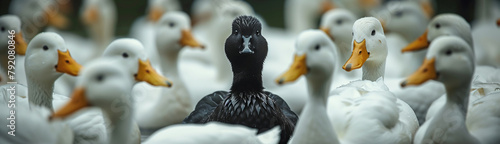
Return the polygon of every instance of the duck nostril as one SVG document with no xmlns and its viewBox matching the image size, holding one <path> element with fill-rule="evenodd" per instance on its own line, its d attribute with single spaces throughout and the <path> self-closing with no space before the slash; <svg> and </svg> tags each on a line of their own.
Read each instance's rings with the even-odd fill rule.
<svg viewBox="0 0 500 144">
<path fill-rule="evenodd" d="M 58 65 L 53 66 L 57 69 L 58 67 Z"/>
<path fill-rule="evenodd" d="M 423 70 L 424 73 L 428 71 L 428 69 L 426 68 L 424 69 Z"/>
<path fill-rule="evenodd" d="M 150 71 L 148 70 L 146 70 L 146 73 L 150 73 Z"/>
<path fill-rule="evenodd" d="M 65 62 L 69 64 L 70 63 L 69 60 L 65 60 Z"/>
<path fill-rule="evenodd" d="M 401 83 L 401 87 L 405 87 L 407 85 L 407 81 L 405 81 Z"/>
<path fill-rule="evenodd" d="M 362 51 L 359 51 L 359 54 L 362 54 Z"/>
</svg>

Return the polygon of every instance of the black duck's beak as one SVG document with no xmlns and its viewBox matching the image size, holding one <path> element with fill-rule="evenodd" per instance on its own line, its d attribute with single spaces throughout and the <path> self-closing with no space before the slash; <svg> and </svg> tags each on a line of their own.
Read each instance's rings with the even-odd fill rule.
<svg viewBox="0 0 500 144">
<path fill-rule="evenodd" d="M 243 50 L 242 50 L 238 53 L 243 54 L 253 54 L 254 52 L 254 51 L 250 49 L 251 45 L 250 39 L 251 41 L 252 36 L 242 36 L 243 40 Z"/>
</svg>

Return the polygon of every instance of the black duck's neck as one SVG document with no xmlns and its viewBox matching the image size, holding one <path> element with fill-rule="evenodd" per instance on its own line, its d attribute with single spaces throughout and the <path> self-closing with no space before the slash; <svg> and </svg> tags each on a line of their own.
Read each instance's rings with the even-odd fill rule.
<svg viewBox="0 0 500 144">
<path fill-rule="evenodd" d="M 233 82 L 231 88 L 231 93 L 253 92 L 261 92 L 264 88 L 262 82 L 262 64 L 256 66 L 240 67 L 235 67 L 235 65 L 233 65 Z"/>
</svg>

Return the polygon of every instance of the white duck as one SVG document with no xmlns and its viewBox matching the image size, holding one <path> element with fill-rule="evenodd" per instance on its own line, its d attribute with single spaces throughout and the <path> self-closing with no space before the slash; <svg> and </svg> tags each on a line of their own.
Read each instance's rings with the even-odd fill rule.
<svg viewBox="0 0 500 144">
<path fill-rule="evenodd" d="M 0 36 L 1 34 L 0 40 L 5 42 L 1 43 L 0 56 L 0 69 L 3 69 L 0 73 L 2 79 L 0 79 L 0 85 L 5 84 L 8 80 L 7 76 L 9 68 L 8 69 L 9 63 L 9 48 L 15 48 L 14 53 L 15 51 L 15 65 L 15 69 L 11 69 L 11 71 L 16 73 L 15 81 L 20 82 L 18 83 L 26 84 L 26 81 L 24 67 L 24 56 L 27 48 L 27 44 L 24 40 L 21 29 L 21 21 L 18 16 L 12 15 L 2 15 L 0 18 Z M 13 45 L 9 46 L 10 37 L 12 37 L 12 44 Z M 10 65 L 14 65 L 12 62 Z"/>
<path fill-rule="evenodd" d="M 116 20 L 116 10 L 114 2 L 111 0 L 85 0 L 82 5 L 80 13 L 80 17 L 87 29 L 88 33 L 90 37 L 90 40 L 71 33 L 59 31 L 52 29 L 47 30 L 52 31 L 58 33 L 64 37 L 69 48 L 74 54 L 74 59 L 83 64 L 96 58 L 100 57 L 107 46 L 113 39 L 115 30 Z M 56 81 L 55 92 L 64 95 L 69 95 L 74 88 L 75 81 L 77 80 L 73 77 L 66 75 L 64 75 Z"/>
<path fill-rule="evenodd" d="M 13 0 L 10 4 L 9 9 L 9 13 L 19 16 L 21 20 L 23 25 L 22 29 L 26 40 L 30 41 L 30 40 L 47 26 L 52 26 L 61 29 L 67 27 L 69 22 L 65 16 L 59 12 L 57 4 L 54 0 Z"/>
<path fill-rule="evenodd" d="M 400 99 L 404 101 L 412 107 L 416 114 L 420 124 L 423 124 L 428 109 L 432 102 L 444 94 L 445 92 L 444 86 L 440 83 L 435 81 L 429 81 L 424 84 L 418 86 L 414 86 L 403 89 L 400 87 L 400 83 L 404 77 L 409 75 L 421 65 L 427 51 L 421 51 L 410 53 L 401 53 L 401 49 L 420 36 L 425 31 L 428 20 L 422 8 L 418 3 L 411 1 L 404 2 L 394 2 L 388 3 L 387 8 L 385 20 L 385 30 L 389 32 L 386 36 L 389 50 L 387 60 L 388 64 L 386 68 L 386 83 L 392 92 Z"/>
<path fill-rule="evenodd" d="M 108 131 L 109 138 L 106 143 L 119 144 L 136 143 L 140 143 L 140 141 L 135 141 L 135 138 L 129 135 L 136 133 L 133 130 L 133 107 L 132 98 L 130 94 L 134 81 L 127 71 L 127 70 L 119 66 L 112 62 L 102 61 L 97 61 L 87 64 L 86 67 L 82 70 L 80 78 L 79 76 L 77 87 L 72 95 L 72 99 L 63 107 L 51 115 L 50 119 L 61 118 L 67 117 L 72 114 L 83 108 L 91 106 L 96 106 L 100 108 L 110 121 L 110 128 Z"/>
<path fill-rule="evenodd" d="M 146 10 L 146 15 L 140 17 L 135 20 L 131 27 L 130 32 L 130 37 L 138 39 L 145 46 L 148 56 L 151 60 L 151 62 L 155 67 L 159 65 L 159 55 L 157 54 L 155 40 L 155 25 L 160 19 L 164 13 L 172 11 L 180 11 L 181 9 L 180 3 L 176 0 L 148 0 L 148 6 Z"/>
<path fill-rule="evenodd" d="M 190 23 L 187 14 L 180 12 L 169 12 L 164 14 L 158 23 L 156 33 L 156 42 L 158 51 L 162 56 L 160 58 L 161 70 L 162 74 L 170 79 L 175 85 L 168 89 L 162 88 L 156 88 L 146 85 L 142 85 L 144 89 L 148 89 L 148 98 L 138 99 L 135 104 L 141 106 L 136 108 L 136 114 L 135 119 L 141 128 L 158 128 L 177 123 L 180 123 L 193 109 L 191 97 L 179 73 L 178 61 L 180 52 L 184 46 L 189 46 L 194 48 L 203 46 L 196 41 L 190 32 Z M 200 73 L 197 70 L 196 73 Z"/>
<path fill-rule="evenodd" d="M 336 46 L 338 54 L 337 55 L 337 65 L 341 65 L 348 60 L 352 52 L 351 48 L 352 36 L 352 24 L 356 21 L 356 17 L 350 11 L 343 9 L 337 8 L 339 9 L 334 9 L 327 12 L 323 15 L 321 20 L 320 29 L 326 33 L 333 41 Z M 335 69 L 335 80 L 333 84 L 332 83 L 332 88 L 335 88 L 339 86 L 347 83 L 354 79 L 358 79 L 361 75 L 360 71 L 347 72 L 339 68 Z"/>
<path fill-rule="evenodd" d="M 180 124 L 169 126 L 159 130 L 152 135 L 143 143 L 148 144 L 153 144 L 176 143 L 209 143 L 213 144 L 228 143 L 243 143 L 262 144 L 279 143 L 279 136 L 280 130 L 278 126 L 274 128 L 261 134 L 257 135 L 257 130 L 240 125 L 235 125 L 216 122 L 210 122 L 205 124 Z"/>
<path fill-rule="evenodd" d="M 499 124 L 498 109 L 492 107 L 488 108 L 490 104 L 485 104 L 477 103 L 480 105 L 475 112 L 482 113 L 474 115 L 481 117 L 473 117 L 476 121 L 489 120 L 480 123 L 488 125 L 487 127 L 481 126 L 471 130 L 466 123 L 466 118 L 468 114 L 469 100 L 469 94 L 473 77 L 475 65 L 474 54 L 473 50 L 465 40 L 455 36 L 444 36 L 434 39 L 430 46 L 429 51 L 423 64 L 416 72 L 405 80 L 401 85 L 418 85 L 430 79 L 434 79 L 445 84 L 447 96 L 447 98 L 443 106 L 439 108 L 435 116 L 427 120 L 418 131 L 415 137 L 414 143 L 481 143 L 489 143 L 483 140 L 493 140 L 482 137 L 479 139 L 472 134 L 477 130 L 486 130 L 479 134 L 487 137 L 492 135 L 484 132 L 497 133 L 499 131 L 490 131 L 497 129 Z M 495 110 L 497 118 L 489 119 L 488 115 L 480 115 L 483 114 L 494 114 Z M 490 138 L 496 137 L 496 143 L 499 142 L 497 135 Z M 495 101 L 498 101 L 499 97 L 495 97 Z M 477 120 L 479 118 L 482 120 Z"/>
<path fill-rule="evenodd" d="M 299 34 L 296 44 L 296 50 L 294 58 L 294 62 L 288 71 L 284 74 L 276 79 L 276 82 L 283 84 L 297 80 L 302 75 L 306 76 L 309 94 L 309 99 L 306 104 L 296 125 L 294 133 L 290 143 L 340 143 L 335 132 L 332 124 L 327 114 L 327 101 L 334 71 L 336 65 L 338 65 L 335 51 L 337 48 L 326 34 L 318 30 L 308 30 Z"/>
<path fill-rule="evenodd" d="M 418 127 L 418 121 L 412 109 L 404 102 L 400 100 L 392 94 L 384 83 L 383 78 L 385 67 L 385 61 L 387 54 L 387 47 L 383 30 L 379 21 L 372 17 L 357 19 L 353 26 L 353 51 L 351 56 L 348 61 L 344 64 L 343 68 L 348 71 L 363 67 L 362 81 L 355 81 L 340 87 L 332 92 L 334 96 L 330 96 L 329 103 L 328 112 L 333 125 L 338 136 L 343 142 L 356 143 L 410 143 Z M 365 128 L 370 126 L 370 130 Z"/>
</svg>

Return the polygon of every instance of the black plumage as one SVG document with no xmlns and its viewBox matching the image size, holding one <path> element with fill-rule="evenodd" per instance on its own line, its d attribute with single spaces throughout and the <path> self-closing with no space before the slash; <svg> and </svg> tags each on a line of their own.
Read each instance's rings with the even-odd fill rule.
<svg viewBox="0 0 500 144">
<path fill-rule="evenodd" d="M 225 52 L 227 57 L 231 63 L 233 74 L 233 81 L 230 92 L 222 91 L 215 92 L 206 96 L 198 102 L 195 109 L 183 122 L 186 123 L 204 123 L 212 121 L 216 121 L 233 124 L 239 124 L 258 129 L 258 133 L 264 132 L 276 126 L 280 126 L 281 130 L 281 136 L 280 143 L 287 143 L 293 131 L 298 118 L 296 114 L 292 111 L 284 100 L 278 96 L 269 92 L 263 90 L 262 79 L 262 73 L 263 63 L 267 55 L 268 48 L 266 39 L 261 34 L 261 23 L 255 18 L 251 16 L 239 16 L 233 21 L 232 28 L 232 34 L 226 39 L 225 46 Z"/>
</svg>

